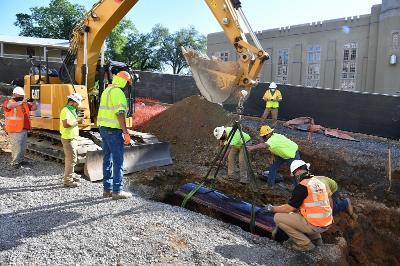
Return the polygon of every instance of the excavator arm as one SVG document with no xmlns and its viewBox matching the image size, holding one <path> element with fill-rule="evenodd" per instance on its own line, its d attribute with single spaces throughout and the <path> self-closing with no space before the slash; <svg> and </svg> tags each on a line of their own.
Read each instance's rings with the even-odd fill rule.
<svg viewBox="0 0 400 266">
<path fill-rule="evenodd" d="M 263 62 L 269 58 L 268 54 L 264 51 L 252 31 L 241 9 L 241 4 L 239 0 L 204 0 L 223 29 L 228 39 L 234 46 L 239 56 L 238 62 L 224 62 L 201 55 L 190 49 L 183 48 L 183 53 L 191 68 L 197 85 L 202 93 L 209 101 L 220 103 L 224 101 L 235 91 L 239 88 L 251 88 L 255 83 L 255 79 L 261 70 Z M 118 23 L 139 0 L 99 0 L 84 16 L 82 22 L 75 27 L 73 31 L 68 54 L 65 60 L 64 70 L 70 68 L 76 61 L 75 74 L 75 82 L 88 88 L 94 87 L 96 70 L 101 50 L 108 35 Z M 240 26 L 239 17 L 241 17 L 249 31 L 256 46 L 250 44 Z M 66 82 L 66 77 L 71 75 L 65 75 L 65 71 L 61 71 L 62 79 Z"/>
</svg>

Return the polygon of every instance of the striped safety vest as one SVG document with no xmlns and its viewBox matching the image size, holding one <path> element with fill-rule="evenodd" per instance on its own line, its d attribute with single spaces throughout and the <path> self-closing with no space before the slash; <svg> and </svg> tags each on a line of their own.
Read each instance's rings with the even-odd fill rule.
<svg viewBox="0 0 400 266">
<path fill-rule="evenodd" d="M 29 118 L 29 108 L 27 103 L 23 103 L 23 104 L 9 110 L 5 110 L 5 129 L 7 133 L 18 133 L 22 131 L 24 127 L 24 124 L 25 114 L 27 114 Z"/>
<path fill-rule="evenodd" d="M 97 120 L 97 125 L 110 128 L 122 129 L 120 125 L 117 118 L 117 113 L 120 111 L 126 111 L 127 107 L 127 101 L 125 95 L 120 88 L 111 85 L 110 87 L 106 88 L 101 97 L 98 115 Z"/>
<path fill-rule="evenodd" d="M 314 177 L 308 179 L 304 179 L 299 183 L 306 187 L 308 192 L 307 196 L 300 207 L 300 211 L 303 217 L 312 225 L 319 227 L 325 227 L 331 225 L 333 221 L 332 208 L 331 208 L 327 191 L 325 184 L 321 181 Z"/>
</svg>

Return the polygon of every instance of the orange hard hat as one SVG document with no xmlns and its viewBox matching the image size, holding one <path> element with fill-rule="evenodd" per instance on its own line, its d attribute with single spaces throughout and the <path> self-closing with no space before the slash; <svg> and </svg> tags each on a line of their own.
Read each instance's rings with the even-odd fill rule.
<svg viewBox="0 0 400 266">
<path fill-rule="evenodd" d="M 132 83 L 132 79 L 130 74 L 126 71 L 120 71 L 117 75 L 117 76 L 122 78 L 128 82 L 130 86 Z"/>
</svg>

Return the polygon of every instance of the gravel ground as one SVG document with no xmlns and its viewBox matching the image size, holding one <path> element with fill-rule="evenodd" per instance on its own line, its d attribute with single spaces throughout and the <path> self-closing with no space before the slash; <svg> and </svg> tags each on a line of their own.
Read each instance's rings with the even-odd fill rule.
<svg viewBox="0 0 400 266">
<path fill-rule="evenodd" d="M 102 185 L 98 183 L 91 183 L 84 181 L 81 187 L 76 189 L 66 189 L 62 187 L 62 165 L 53 162 L 39 160 L 31 161 L 31 169 L 12 170 L 7 164 L 10 154 L 0 153 L 0 236 L 0 265 L 126 265 L 131 264 L 140 265 L 159 264 L 190 265 L 299 265 L 320 263 L 324 261 L 330 263 L 336 263 L 343 256 L 338 246 L 326 245 L 324 252 L 316 251 L 309 254 L 294 252 L 271 240 L 254 236 L 236 227 L 181 208 L 146 200 L 135 194 L 132 199 L 124 201 L 116 201 L 101 198 Z M 319 253 L 331 254 L 326 258 L 321 258 Z"/>
</svg>

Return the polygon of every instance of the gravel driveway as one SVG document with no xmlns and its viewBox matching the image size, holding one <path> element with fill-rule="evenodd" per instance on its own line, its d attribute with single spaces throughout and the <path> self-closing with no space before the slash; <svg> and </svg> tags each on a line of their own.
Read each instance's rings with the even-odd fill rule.
<svg viewBox="0 0 400 266">
<path fill-rule="evenodd" d="M 186 265 L 302 265 L 322 262 L 318 251 L 308 254 L 294 252 L 271 240 L 254 236 L 236 227 L 181 208 L 146 200 L 137 195 L 127 201 L 116 201 L 101 198 L 102 188 L 101 184 L 84 181 L 81 187 L 74 189 L 66 189 L 62 187 L 62 165 L 44 160 L 31 161 L 31 169 L 12 170 L 8 165 L 9 155 L 0 152 L 0 265 L 138 265 L 161 264 Z M 336 246 L 329 247 L 329 262 L 333 263 L 340 255 Z"/>
</svg>

